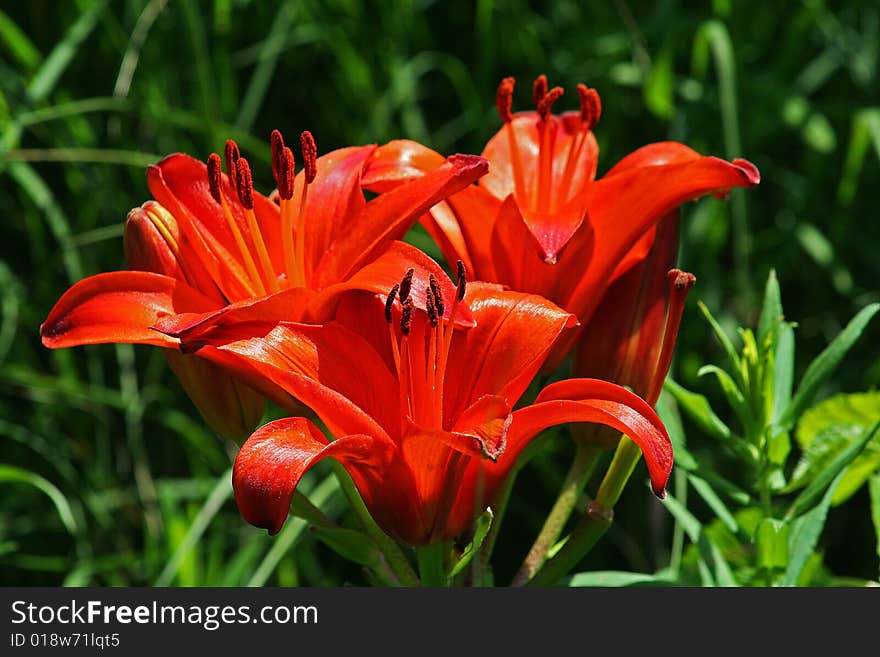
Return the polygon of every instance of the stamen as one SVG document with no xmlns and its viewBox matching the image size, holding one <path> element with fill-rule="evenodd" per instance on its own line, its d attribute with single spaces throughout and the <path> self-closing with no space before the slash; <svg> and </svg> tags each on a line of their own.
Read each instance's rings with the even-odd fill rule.
<svg viewBox="0 0 880 657">
<path fill-rule="evenodd" d="M 496 92 L 496 108 L 503 123 L 510 123 L 512 120 L 512 111 L 511 113 L 513 92 L 515 85 L 515 78 L 511 77 L 506 77 L 500 83 Z"/>
<path fill-rule="evenodd" d="M 445 310 L 445 306 L 442 297 L 442 293 L 434 275 L 429 273 L 429 279 L 430 291 L 438 317 L 443 317 Z"/>
<path fill-rule="evenodd" d="M 221 204 L 221 163 L 220 156 L 213 152 L 209 157 L 207 163 L 207 171 L 209 188 L 212 198 L 219 204 Z"/>
<path fill-rule="evenodd" d="M 235 141 L 231 140 L 226 140 L 224 154 L 225 158 L 226 172 L 233 190 L 237 189 L 237 181 L 238 177 L 237 170 L 237 165 L 240 158 L 240 151 Z"/>
<path fill-rule="evenodd" d="M 254 206 L 253 199 L 253 183 L 251 171 L 248 161 L 243 157 L 239 157 L 237 164 L 238 178 L 238 195 L 245 212 L 251 236 L 260 264 L 264 277 L 264 281 L 272 291 L 278 291 L 280 288 L 260 230 L 259 224 L 253 210 Z"/>
<path fill-rule="evenodd" d="M 295 170 L 295 163 L 292 151 L 284 145 L 279 153 L 277 166 L 278 170 L 277 180 L 281 220 L 281 234 L 284 265 L 288 286 L 299 286 L 303 284 L 301 280 L 297 280 L 292 207 L 290 201 L 294 192 Z"/>
<path fill-rule="evenodd" d="M 546 121 L 550 114 L 553 104 L 564 94 L 564 90 L 560 87 L 556 86 L 545 94 L 537 105 L 537 112 L 541 117 L 542 121 Z"/>
<path fill-rule="evenodd" d="M 533 86 L 533 97 L 536 108 L 538 107 L 546 95 L 548 88 L 548 83 L 546 75 L 542 74 L 535 79 Z"/>
<path fill-rule="evenodd" d="M 388 294 L 387 299 L 385 305 L 385 318 L 387 323 L 391 324 L 393 319 L 392 312 L 393 304 L 400 288 L 400 284 L 395 284 L 391 289 Z"/>
<path fill-rule="evenodd" d="M 282 134 L 279 130 L 275 129 L 270 133 L 271 153 L 271 160 L 273 177 L 278 181 L 280 175 L 281 165 L 280 161 L 281 153 L 285 146 Z"/>
<path fill-rule="evenodd" d="M 306 182 L 311 185 L 317 174 L 317 166 L 316 162 L 317 156 L 317 150 L 315 141 L 312 134 L 308 131 L 304 131 L 301 135 L 301 146 L 303 157 Z"/>
<path fill-rule="evenodd" d="M 265 288 L 257 270 L 254 261 L 248 248 L 244 241 L 238 226 L 230 211 L 222 191 L 222 180 L 220 156 L 212 153 L 207 162 L 207 173 L 210 192 L 215 201 L 222 206 L 225 219 L 238 248 L 247 272 L 249 279 L 246 286 L 252 294 L 265 295 Z"/>
<path fill-rule="evenodd" d="M 425 289 L 426 295 L 426 309 L 432 328 L 436 328 L 438 324 L 439 318 L 438 312 L 436 307 L 434 293 L 430 287 Z M 430 367 L 430 360 L 429 365 Z"/>
<path fill-rule="evenodd" d="M 499 116 L 504 124 L 508 139 L 508 147 L 510 152 L 516 196 L 520 203 L 526 203 L 525 184 L 520 154 L 515 132 L 512 125 L 513 118 L 512 111 L 512 98 L 515 85 L 515 77 L 506 77 L 499 84 L 496 94 L 496 106 Z"/>
<path fill-rule="evenodd" d="M 402 303 L 402 313 L 400 327 L 401 327 L 401 331 L 404 336 L 408 336 L 410 332 L 412 324 L 412 315 L 414 306 L 411 298 L 406 298 Z"/>
<path fill-rule="evenodd" d="M 459 259 L 457 262 L 457 300 L 462 301 L 465 295 L 467 281 L 466 270 L 463 261 Z"/>
<path fill-rule="evenodd" d="M 601 100 L 597 91 L 588 87 L 583 84 L 577 84 L 577 91 L 580 102 L 580 117 L 587 130 L 592 130 L 599 120 L 602 112 Z"/>
<path fill-rule="evenodd" d="M 414 268 L 409 268 L 400 283 L 399 292 L 401 304 L 406 303 L 409 299 L 414 272 Z"/>
</svg>

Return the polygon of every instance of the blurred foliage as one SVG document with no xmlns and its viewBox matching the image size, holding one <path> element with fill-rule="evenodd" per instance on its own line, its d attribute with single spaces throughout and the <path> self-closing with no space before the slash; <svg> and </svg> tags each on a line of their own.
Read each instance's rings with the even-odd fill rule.
<svg viewBox="0 0 880 657">
<path fill-rule="evenodd" d="M 880 298 L 880 223 L 876 219 L 880 171 L 880 6 L 855 0 L 836 2 L 641 1 L 529 3 L 523 0 L 459 2 L 345 0 L 261 2 L 249 0 L 34 0 L 0 4 L 0 197 L 8 229 L 0 247 L 0 461 L 0 565 L 3 584 L 317 584 L 364 581 L 360 571 L 336 557 L 296 518 L 273 540 L 242 522 L 231 499 L 227 472 L 235 447 L 209 434 L 156 350 L 111 345 L 50 352 L 40 345 L 37 328 L 61 292 L 82 276 L 124 267 L 120 241 L 126 212 L 148 198 L 143 167 L 169 152 L 184 151 L 202 159 L 234 137 L 255 164 L 258 187 L 269 191 L 268 132 L 312 130 L 322 152 L 345 145 L 411 137 L 444 152 L 477 152 L 498 126 L 493 100 L 498 79 L 511 74 L 520 80 L 515 106 L 528 108 L 530 81 L 541 72 L 570 91 L 558 105 L 573 104 L 573 85 L 584 80 L 602 93 L 600 175 L 628 152 L 648 142 L 674 138 L 708 154 L 748 158 L 760 168 L 764 182 L 755 190 L 734 192 L 728 202 L 706 199 L 684 210 L 681 267 L 698 275 L 694 298 L 703 299 L 725 330 L 757 322 L 759 289 L 774 268 L 786 299 L 787 319 L 796 324 L 795 380 L 858 310 Z M 584 563 L 584 570 L 653 571 L 667 562 L 677 525 L 634 479 L 620 502 L 615 525 Z M 571 450 L 566 440 L 545 439 L 545 448 L 519 477 L 496 550 L 500 583 L 515 570 L 551 504 Z M 825 568 L 858 579 L 877 578 L 877 561 L 868 490 L 864 487 L 845 504 L 831 509 L 823 542 Z M 698 370 L 721 353 L 695 306 L 688 306 L 680 334 L 675 378 L 687 388 L 704 390 L 715 409 L 724 408 L 722 391 L 698 381 Z M 816 395 L 875 389 L 880 381 L 880 352 L 874 325 Z M 685 423 L 689 449 L 707 466 L 735 477 L 744 464 L 728 456 L 696 425 Z M 326 514 L 345 523 L 341 495 L 328 469 L 316 468 L 302 488 Z M 689 512 L 709 523 L 711 511 L 698 505 Z"/>
</svg>

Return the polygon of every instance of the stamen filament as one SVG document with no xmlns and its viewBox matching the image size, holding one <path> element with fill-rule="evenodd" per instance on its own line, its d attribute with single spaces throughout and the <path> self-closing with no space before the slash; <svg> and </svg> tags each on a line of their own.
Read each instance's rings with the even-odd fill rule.
<svg viewBox="0 0 880 657">
<path fill-rule="evenodd" d="M 245 213 L 251 238 L 253 242 L 264 277 L 264 281 L 272 292 L 278 292 L 280 287 L 265 245 L 257 219 L 253 210 L 253 182 L 249 162 L 242 157 L 237 161 L 238 191 L 239 197 Z"/>
</svg>

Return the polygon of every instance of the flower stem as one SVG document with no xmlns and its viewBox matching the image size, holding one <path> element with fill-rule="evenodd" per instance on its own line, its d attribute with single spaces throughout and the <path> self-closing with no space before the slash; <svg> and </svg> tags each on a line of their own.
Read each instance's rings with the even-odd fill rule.
<svg viewBox="0 0 880 657">
<path fill-rule="evenodd" d="M 445 562 L 445 557 L 448 551 L 449 545 L 447 542 L 440 542 L 418 547 L 416 550 L 422 586 L 431 587 L 441 587 L 448 585 L 448 579 L 446 575 Z"/>
<path fill-rule="evenodd" d="M 522 586 L 538 571 L 548 558 L 548 553 L 557 541 L 574 509 L 581 494 L 589 479 L 602 452 L 598 446 L 577 441 L 575 455 L 555 503 L 547 517 L 541 530 L 519 570 L 511 582 L 511 586 Z"/>
<path fill-rule="evenodd" d="M 383 554 L 389 566 L 401 585 L 406 586 L 419 586 L 419 580 L 409 561 L 399 545 L 384 532 L 374 521 L 349 475 L 338 462 L 333 462 L 333 468 L 342 489 L 348 499 L 352 509 L 366 532 Z"/>
<path fill-rule="evenodd" d="M 596 498 L 589 506 L 588 510 L 559 551 L 540 568 L 526 584 L 530 586 L 543 586 L 554 585 L 574 568 L 611 526 L 613 519 L 613 507 L 617 502 L 641 454 L 640 448 L 624 435 L 620 441 L 611 463 L 601 483 Z"/>
</svg>

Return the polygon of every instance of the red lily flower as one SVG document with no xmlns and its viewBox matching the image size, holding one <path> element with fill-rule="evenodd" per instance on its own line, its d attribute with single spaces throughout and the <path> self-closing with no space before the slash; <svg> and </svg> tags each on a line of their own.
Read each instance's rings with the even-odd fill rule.
<svg viewBox="0 0 880 657">
<path fill-rule="evenodd" d="M 490 172 L 473 186 L 433 208 L 423 222 L 450 263 L 460 258 L 473 278 L 505 284 L 512 289 L 540 294 L 576 315 L 583 325 L 589 321 L 607 285 L 645 255 L 653 242 L 653 226 L 670 211 L 689 200 L 708 194 L 723 197 L 734 187 L 752 187 L 761 180 L 757 167 L 745 160 L 725 161 L 715 157 L 706 157 L 678 142 L 660 142 L 642 147 L 620 161 L 600 179 L 596 179 L 598 147 L 592 130 L 602 114 L 598 92 L 578 84 L 579 111 L 554 115 L 550 111 L 563 92 L 559 86 L 548 91 L 545 76 L 540 76 L 533 87 L 537 111 L 511 114 L 514 78 L 505 78 L 498 89 L 497 106 L 504 126 L 487 144 L 482 154 L 490 163 Z M 363 182 L 374 189 L 387 189 L 432 170 L 443 160 L 439 154 L 412 141 L 397 141 L 381 147 L 378 162 Z"/>
<path fill-rule="evenodd" d="M 335 438 L 331 443 L 310 421 L 298 417 L 274 421 L 257 430 L 242 446 L 234 466 L 233 481 L 237 503 L 246 520 L 275 534 L 285 522 L 294 489 L 306 469 L 330 455 L 346 467 L 377 523 L 405 544 L 420 545 L 453 538 L 466 532 L 477 515 L 492 501 L 525 445 L 546 427 L 567 422 L 600 422 L 631 436 L 644 452 L 655 493 L 662 495 L 673 462 L 670 441 L 658 417 L 644 401 L 618 385 L 591 379 L 564 380 L 546 387 L 531 405 L 513 410 L 558 337 L 576 318 L 538 295 L 503 290 L 497 285 L 478 283 L 467 286 L 467 300 L 476 326 L 467 330 L 454 329 L 452 322 L 462 310 L 465 290 L 462 276 L 456 289 L 446 277 L 413 278 L 411 272 L 387 295 L 383 314 L 381 295 L 351 293 L 341 302 L 336 321 L 320 326 L 266 320 L 241 311 L 197 318 L 167 318 L 157 327 L 206 357 L 234 371 L 267 394 L 274 388 L 297 398 L 313 409 Z M 424 310 L 413 303 L 424 297 Z M 358 332 L 347 327 L 356 321 Z"/>
<path fill-rule="evenodd" d="M 179 341 L 150 328 L 163 317 L 182 313 L 223 312 L 226 308 L 253 305 L 283 309 L 285 320 L 322 321 L 331 316 L 339 294 L 351 288 L 384 292 L 402 266 L 426 267 L 439 274 L 440 268 L 415 248 L 398 241 L 422 213 L 439 201 L 469 185 L 488 169 L 485 160 L 475 156 L 453 155 L 428 176 L 366 202 L 361 187 L 362 176 L 369 171 L 377 146 L 343 148 L 318 158 L 310 132 L 302 135 L 304 169 L 295 176 L 293 155 L 277 131 L 272 132 L 273 172 L 278 183 L 278 204 L 254 191 L 250 166 L 233 142 L 226 142 L 226 176 L 221 171 L 220 156 L 212 155 L 207 165 L 183 154 L 172 154 L 147 170 L 148 185 L 155 199 L 130 213 L 126 227 L 126 252 L 132 270 L 99 274 L 76 283 L 61 297 L 41 327 L 43 344 L 52 348 L 111 342 L 146 343 L 166 348 L 170 364 L 209 423 L 224 435 L 243 437 L 252 430 L 262 413 L 262 399 L 210 364 L 180 353 Z"/>
<path fill-rule="evenodd" d="M 696 280 L 693 275 L 673 268 L 678 248 L 678 214 L 674 212 L 658 225 L 654 242 L 647 256 L 614 281 L 607 290 L 599 304 L 595 316 L 602 320 L 589 322 L 581 333 L 575 346 L 571 370 L 575 376 L 595 377 L 626 386 L 653 406 L 657 403 L 670 366 L 686 297 Z M 613 447 L 620 435 L 603 427 L 590 427 L 577 428 L 574 433 L 578 439 Z"/>
</svg>

